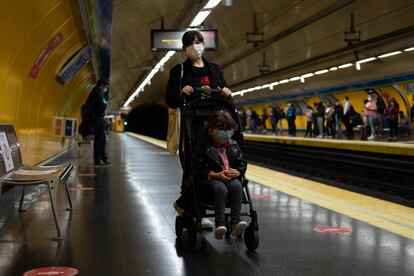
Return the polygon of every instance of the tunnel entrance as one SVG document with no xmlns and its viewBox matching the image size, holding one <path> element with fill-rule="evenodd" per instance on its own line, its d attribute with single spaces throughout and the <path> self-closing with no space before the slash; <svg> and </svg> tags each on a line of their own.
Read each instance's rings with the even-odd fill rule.
<svg viewBox="0 0 414 276">
<path fill-rule="evenodd" d="M 164 140 L 166 139 L 168 124 L 168 109 L 162 105 L 156 104 L 146 104 L 137 107 L 131 111 L 128 115 L 126 119 L 127 124 L 125 128 L 127 132 L 128 131 L 148 136 L 159 139 Z"/>
</svg>

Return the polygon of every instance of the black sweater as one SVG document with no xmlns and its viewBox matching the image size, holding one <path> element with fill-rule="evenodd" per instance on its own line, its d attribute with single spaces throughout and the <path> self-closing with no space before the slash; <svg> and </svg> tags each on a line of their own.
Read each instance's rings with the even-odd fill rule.
<svg viewBox="0 0 414 276">
<path fill-rule="evenodd" d="M 188 85 L 194 88 L 201 88 L 201 83 L 199 75 L 196 72 L 192 64 L 191 60 L 187 59 L 183 64 L 183 77 L 180 82 L 181 74 L 181 64 L 177 64 L 170 70 L 168 83 L 167 86 L 167 91 L 165 99 L 167 106 L 171 108 L 176 108 L 181 106 L 180 98 L 181 88 Z M 222 71 L 217 64 L 210 63 L 205 59 L 203 58 L 204 65 L 208 73 L 209 78 L 211 82 L 211 88 L 214 89 L 227 87 L 227 84 L 224 78 Z M 188 100 L 191 101 L 192 99 L 191 94 Z"/>
</svg>

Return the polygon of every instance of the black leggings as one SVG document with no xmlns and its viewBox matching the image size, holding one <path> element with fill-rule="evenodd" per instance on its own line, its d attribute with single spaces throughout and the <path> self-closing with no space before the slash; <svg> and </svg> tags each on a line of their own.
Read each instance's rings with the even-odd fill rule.
<svg viewBox="0 0 414 276">
<path fill-rule="evenodd" d="M 305 136 L 308 136 L 308 133 L 311 138 L 312 136 L 312 123 L 314 122 L 310 121 L 307 121 L 307 127 L 306 131 Z"/>
<path fill-rule="evenodd" d="M 228 202 L 231 209 L 231 225 L 236 224 L 240 221 L 240 217 L 242 198 L 242 185 L 238 179 L 233 179 L 229 182 L 226 183 L 217 179 L 213 179 L 208 182 L 214 193 L 215 219 L 216 227 L 225 225 L 225 203 Z"/>
<path fill-rule="evenodd" d="M 391 137 L 398 137 L 398 121 L 394 119 L 389 119 L 388 122 L 389 122 L 390 134 Z"/>
</svg>

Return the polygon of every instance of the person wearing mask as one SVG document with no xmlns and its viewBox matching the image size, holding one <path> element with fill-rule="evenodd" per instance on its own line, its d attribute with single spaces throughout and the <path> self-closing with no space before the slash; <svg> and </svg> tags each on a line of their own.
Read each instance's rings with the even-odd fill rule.
<svg viewBox="0 0 414 276">
<path fill-rule="evenodd" d="M 308 105 L 306 108 L 306 115 L 305 113 L 307 123 L 307 127 L 306 132 L 304 137 L 307 137 L 309 134 L 309 137 L 312 137 L 312 132 L 313 116 L 313 112 L 314 112 L 311 106 Z"/>
<path fill-rule="evenodd" d="M 368 101 L 365 105 L 364 111 L 366 118 L 367 116 L 368 125 L 370 129 L 370 136 L 366 139 L 370 140 L 374 140 L 375 138 L 375 120 L 377 116 L 377 109 L 376 100 L 372 98 L 374 97 L 372 95 L 368 95 Z"/>
<path fill-rule="evenodd" d="M 211 63 L 203 57 L 205 45 L 204 38 L 200 32 L 192 30 L 184 33 L 182 39 L 183 49 L 186 59 L 182 64 L 175 65 L 170 71 L 167 85 L 165 101 L 169 108 L 175 108 L 182 107 L 181 96 L 186 96 L 188 101 L 196 99 L 194 88 L 205 88 L 218 89 L 221 93 L 221 97 L 226 98 L 232 101 L 231 90 L 227 87 L 227 83 L 218 64 Z M 174 203 L 173 205 L 178 214 L 182 215 L 184 212 L 184 200 L 182 194 Z M 213 223 L 207 218 L 203 218 L 201 225 L 203 229 L 213 227 Z M 180 192 L 183 193 L 183 185 Z"/>
<path fill-rule="evenodd" d="M 104 118 L 107 105 L 107 103 L 105 99 L 105 95 L 108 91 L 109 84 L 106 80 L 100 79 L 90 93 L 87 99 L 86 104 L 91 112 L 92 122 L 94 133 L 94 166 L 105 166 L 110 165 L 105 150 L 106 139 L 105 126 L 105 122 Z"/>
<path fill-rule="evenodd" d="M 327 106 L 325 112 L 326 129 L 328 138 L 335 138 L 335 111 L 333 106 L 328 101 Z"/>
<path fill-rule="evenodd" d="M 343 121 L 345 125 L 346 129 L 346 134 L 348 138 L 353 138 L 354 135 L 353 128 L 350 121 L 351 117 L 352 116 L 354 111 L 352 106 L 349 100 L 349 98 L 350 97 L 346 96 L 343 98 L 345 99 L 343 113 Z"/>
<path fill-rule="evenodd" d="M 323 138 L 324 136 L 324 124 L 325 112 L 325 108 L 322 101 L 320 101 L 317 105 L 315 117 L 316 117 L 316 120 L 318 129 L 318 133 L 320 133 L 315 137 L 319 138 Z"/>
<path fill-rule="evenodd" d="M 386 109 L 386 116 L 389 126 L 390 131 L 390 135 L 388 139 L 390 141 L 397 141 L 398 137 L 398 124 L 399 110 L 399 106 L 394 97 L 389 100 L 389 104 Z"/>
<path fill-rule="evenodd" d="M 209 194 L 204 189 L 213 191 L 214 197 L 215 222 L 216 226 L 214 230 L 215 238 L 222 239 L 227 231 L 231 231 L 231 236 L 236 237 L 243 233 L 247 226 L 246 221 L 241 221 L 240 216 L 242 200 L 242 187 L 241 180 L 247 168 L 247 164 L 244 158 L 237 142 L 231 139 L 238 126 L 227 111 L 222 110 L 218 110 L 211 115 L 198 135 L 198 139 L 192 154 L 194 173 L 194 178 L 200 182 L 199 188 L 203 190 L 203 194 Z M 225 207 L 227 201 L 231 211 L 230 221 L 231 229 L 226 229 L 225 216 Z"/>
<path fill-rule="evenodd" d="M 296 136 L 296 127 L 295 123 L 296 115 L 296 111 L 292 104 L 290 103 L 288 103 L 288 108 L 286 113 L 286 117 L 288 124 L 288 132 L 289 136 Z"/>
</svg>

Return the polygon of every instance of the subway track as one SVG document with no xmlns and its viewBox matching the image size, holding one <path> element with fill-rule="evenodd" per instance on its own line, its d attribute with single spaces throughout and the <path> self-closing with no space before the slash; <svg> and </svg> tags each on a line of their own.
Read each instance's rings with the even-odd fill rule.
<svg viewBox="0 0 414 276">
<path fill-rule="evenodd" d="M 414 207 L 414 157 L 398 155 L 377 153 L 302 146 L 254 141 L 242 141 L 242 148 L 249 162 L 256 163 L 269 168 L 282 171 L 346 189 L 376 197 L 391 201 L 408 206 Z"/>
</svg>

